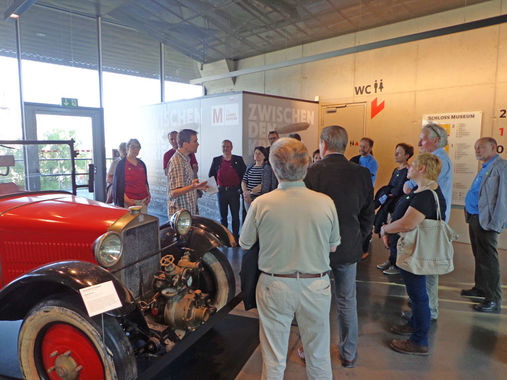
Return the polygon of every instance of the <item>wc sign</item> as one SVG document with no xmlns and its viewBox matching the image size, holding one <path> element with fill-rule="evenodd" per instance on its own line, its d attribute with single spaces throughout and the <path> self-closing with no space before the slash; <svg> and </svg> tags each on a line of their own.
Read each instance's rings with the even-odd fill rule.
<svg viewBox="0 0 507 380">
<path fill-rule="evenodd" d="M 214 126 L 235 125 L 239 125 L 239 108 L 237 102 L 236 104 L 232 104 L 212 106 L 212 115 L 211 125 Z"/>
</svg>

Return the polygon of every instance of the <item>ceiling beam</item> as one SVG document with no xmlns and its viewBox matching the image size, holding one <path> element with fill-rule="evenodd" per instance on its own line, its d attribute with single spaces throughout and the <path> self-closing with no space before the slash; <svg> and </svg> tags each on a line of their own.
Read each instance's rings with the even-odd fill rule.
<svg viewBox="0 0 507 380">
<path fill-rule="evenodd" d="M 194 79 L 189 82 L 192 84 L 201 84 L 212 81 L 229 78 L 286 67 L 327 59 L 346 55 L 400 44 L 404 43 L 417 41 L 440 36 L 471 30 L 501 24 L 507 22 L 507 14 L 465 23 L 417 33 L 388 39 L 351 47 L 332 51 L 272 64 L 234 71 L 227 73 Z"/>
</svg>

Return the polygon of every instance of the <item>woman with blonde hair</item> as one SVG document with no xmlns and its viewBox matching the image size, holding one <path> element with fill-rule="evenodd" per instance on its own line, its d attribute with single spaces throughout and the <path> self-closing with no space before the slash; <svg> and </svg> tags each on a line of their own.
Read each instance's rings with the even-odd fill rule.
<svg viewBox="0 0 507 380">
<path fill-rule="evenodd" d="M 436 156 L 429 153 L 423 153 L 416 156 L 408 169 L 408 178 L 414 180 L 418 186 L 416 190 L 400 199 L 396 206 L 391 223 L 382 226 L 381 235 L 393 235 L 411 230 L 415 228 L 426 219 L 438 219 L 438 208 L 440 208 L 440 218 L 445 221 L 446 202 L 437 181 L 441 168 L 441 160 Z M 426 289 L 426 276 L 413 274 L 405 270 L 399 269 L 406 286 L 407 293 L 412 303 L 412 316 L 406 325 L 392 326 L 391 330 L 394 334 L 411 336 L 408 340 L 393 340 L 390 345 L 393 350 L 406 354 L 419 355 L 428 355 L 428 333 L 430 326 L 430 313 L 429 300 Z M 428 251 L 428 260 L 437 254 Z M 437 202 L 434 193 L 437 197 Z"/>
</svg>

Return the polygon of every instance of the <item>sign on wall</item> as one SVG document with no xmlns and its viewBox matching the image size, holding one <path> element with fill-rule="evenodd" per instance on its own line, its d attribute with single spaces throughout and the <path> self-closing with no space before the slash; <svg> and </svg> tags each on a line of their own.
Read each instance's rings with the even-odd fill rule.
<svg viewBox="0 0 507 380">
<path fill-rule="evenodd" d="M 431 114 L 423 115 L 423 125 L 430 121 L 434 122 L 447 130 L 448 136 L 448 144 L 445 148 L 449 156 L 453 166 L 453 187 L 452 204 L 457 205 L 464 205 L 466 195 L 477 173 L 478 162 L 475 156 L 474 144 L 481 136 L 482 112 L 478 111 L 472 112 L 447 113 L 439 114 Z"/>
<path fill-rule="evenodd" d="M 285 137 L 292 133 L 298 133 L 310 153 L 314 150 L 318 148 L 318 103 L 316 102 L 265 95 L 249 93 L 243 94 L 243 155 L 245 162 L 249 162 L 253 160 L 253 155 L 254 147 L 259 145 L 268 146 L 268 132 L 273 131 L 277 131 L 281 137 Z"/>
</svg>

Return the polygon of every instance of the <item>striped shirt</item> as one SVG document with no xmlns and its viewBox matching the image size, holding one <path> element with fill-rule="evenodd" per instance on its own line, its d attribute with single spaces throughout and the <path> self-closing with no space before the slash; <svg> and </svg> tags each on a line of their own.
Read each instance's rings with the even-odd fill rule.
<svg viewBox="0 0 507 380">
<path fill-rule="evenodd" d="M 247 188 L 249 191 L 256 186 L 262 183 L 262 177 L 263 173 L 264 165 L 260 166 L 255 166 L 255 165 L 247 169 L 247 170 L 244 175 L 242 181 L 246 183 Z"/>
<path fill-rule="evenodd" d="M 168 196 L 168 214 L 169 218 L 176 212 L 181 209 L 186 209 L 193 215 L 198 215 L 197 196 L 197 190 L 194 189 L 189 192 L 174 198 L 171 195 L 172 191 L 183 187 L 191 185 L 194 178 L 194 173 L 190 164 L 190 158 L 177 150 L 169 162 L 167 182 Z"/>
</svg>

